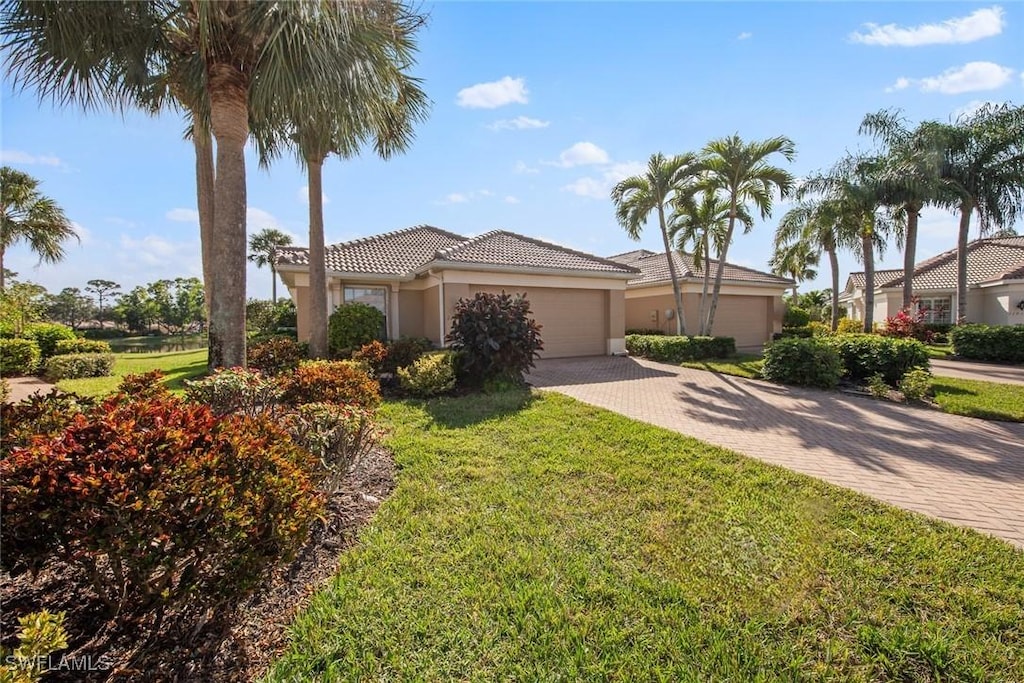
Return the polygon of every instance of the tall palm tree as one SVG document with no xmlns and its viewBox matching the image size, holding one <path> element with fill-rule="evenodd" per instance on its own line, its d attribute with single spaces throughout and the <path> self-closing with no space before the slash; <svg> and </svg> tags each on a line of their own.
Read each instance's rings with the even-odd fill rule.
<svg viewBox="0 0 1024 683">
<path fill-rule="evenodd" d="M 816 250 L 809 242 L 802 240 L 775 247 L 769 265 L 772 273 L 782 277 L 789 277 L 794 281 L 793 290 L 793 298 L 795 305 L 798 301 L 799 295 L 798 289 L 800 282 L 818 277 L 816 268 L 819 260 L 820 250 Z"/>
<path fill-rule="evenodd" d="M 737 134 L 708 142 L 703 151 L 707 179 L 711 186 L 724 192 L 728 200 L 730 208 L 729 222 L 722 251 L 718 255 L 720 266 L 716 274 L 706 334 L 711 335 L 721 289 L 722 277 L 729 247 L 733 238 L 736 220 L 740 217 L 740 209 L 747 210 L 747 203 L 753 203 L 763 219 L 770 218 L 774 193 L 785 199 L 793 190 L 794 178 L 790 173 L 769 163 L 768 159 L 778 153 L 789 162 L 795 158 L 795 145 L 788 137 L 780 136 L 752 142 L 744 142 Z M 743 232 L 748 232 L 752 227 L 748 224 Z"/>
<path fill-rule="evenodd" d="M 5 290 L 3 262 L 6 250 L 17 242 L 27 242 L 30 248 L 39 258 L 40 262 L 58 263 L 65 255 L 63 243 L 71 238 L 80 239 L 59 205 L 52 199 L 41 194 L 38 189 L 39 181 L 23 172 L 4 166 L 0 171 L 0 292 Z"/>
<path fill-rule="evenodd" d="M 942 191 L 938 176 L 938 146 L 933 144 L 926 133 L 929 127 L 923 123 L 912 129 L 898 110 L 883 110 L 865 116 L 860 126 L 860 133 L 870 135 L 883 144 L 881 154 L 884 162 L 880 168 L 879 181 L 883 199 L 890 207 L 902 210 L 906 217 L 906 229 L 903 241 L 904 247 L 903 308 L 908 309 L 913 303 L 913 276 L 916 265 L 916 245 L 920 212 L 926 205 L 940 201 Z"/>
<path fill-rule="evenodd" d="M 707 332 L 707 316 L 711 269 L 710 265 L 712 252 L 721 253 L 726 236 L 730 207 L 728 201 L 711 189 L 706 189 L 698 196 L 684 195 L 673 202 L 674 210 L 669 222 L 669 235 L 676 249 L 684 252 L 688 245 L 692 245 L 692 253 L 696 271 L 702 274 L 702 289 L 698 317 L 698 334 L 704 336 Z M 751 216 L 741 209 L 739 218 L 746 225 L 750 225 L 752 221 Z"/>
<path fill-rule="evenodd" d="M 673 289 L 676 317 L 676 334 L 686 335 L 686 329 L 681 290 L 673 256 L 666 214 L 666 210 L 672 201 L 696 192 L 701 165 L 697 155 L 689 153 L 667 157 L 659 152 L 650 157 L 646 173 L 626 178 L 615 185 L 611 192 L 611 198 L 616 210 L 616 218 L 631 239 L 639 241 L 643 226 L 652 212 L 657 214 L 671 281 Z"/>
<path fill-rule="evenodd" d="M 292 240 L 291 236 L 279 230 L 272 228 L 266 228 L 250 237 L 249 242 L 250 253 L 247 259 L 260 267 L 269 266 L 272 276 L 272 303 L 277 304 L 276 285 L 276 261 L 275 252 L 277 248 L 292 245 Z"/>
<path fill-rule="evenodd" d="M 985 235 L 995 229 L 1011 226 L 1024 212 L 1024 106 L 990 105 L 951 124 L 928 122 L 923 125 L 923 135 L 940 149 L 939 180 L 946 194 L 942 201 L 944 205 L 959 212 L 960 218 L 957 247 L 957 324 L 967 320 L 967 248 L 972 214 L 978 213 L 981 234 Z"/>
<path fill-rule="evenodd" d="M 850 246 L 850 231 L 842 229 L 843 218 L 832 203 L 818 200 L 800 202 L 784 214 L 776 230 L 774 240 L 774 250 L 778 250 L 788 245 L 801 242 L 817 253 L 825 252 L 828 257 L 831 277 L 830 324 L 833 332 L 838 328 L 839 312 L 839 273 L 838 250 L 841 246 Z"/>
</svg>

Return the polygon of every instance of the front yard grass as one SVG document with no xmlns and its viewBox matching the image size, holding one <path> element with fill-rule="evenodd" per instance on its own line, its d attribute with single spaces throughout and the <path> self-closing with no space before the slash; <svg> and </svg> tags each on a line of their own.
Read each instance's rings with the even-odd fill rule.
<svg viewBox="0 0 1024 683">
<path fill-rule="evenodd" d="M 738 355 L 723 359 L 712 359 L 696 361 L 685 361 L 679 364 L 684 367 L 704 370 L 753 379 L 761 378 L 761 369 L 764 361 L 760 355 Z"/>
<path fill-rule="evenodd" d="M 944 412 L 980 418 L 1020 422 L 1024 422 L 1024 385 L 973 380 L 937 376 L 933 379 L 932 386 L 935 401 Z"/>
<path fill-rule="evenodd" d="M 294 620 L 290 645 L 267 676 L 272 681 L 315 680 L 1020 680 L 1024 674 L 1024 553 L 999 540 L 893 508 L 857 494 L 554 394 L 511 392 L 423 402 L 388 402 L 381 409 L 400 470 L 398 487 L 341 562 L 336 576 Z"/>
<path fill-rule="evenodd" d="M 159 353 L 117 353 L 112 375 L 107 377 L 75 379 L 58 381 L 57 387 L 62 390 L 89 396 L 106 395 L 116 390 L 124 375 L 142 373 L 157 369 L 163 371 L 167 376 L 164 382 L 171 390 L 178 391 L 183 389 L 185 380 L 194 378 L 205 373 L 207 369 L 207 349 Z"/>
</svg>

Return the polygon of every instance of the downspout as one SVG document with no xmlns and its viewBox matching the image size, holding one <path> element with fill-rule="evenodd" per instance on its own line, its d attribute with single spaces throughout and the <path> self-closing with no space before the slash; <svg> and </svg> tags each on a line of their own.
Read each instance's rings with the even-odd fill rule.
<svg viewBox="0 0 1024 683">
<path fill-rule="evenodd" d="M 439 329 L 440 333 L 439 337 L 441 349 L 446 347 L 445 332 L 446 328 L 445 313 L 444 281 L 443 272 L 438 274 L 439 284 Z"/>
</svg>

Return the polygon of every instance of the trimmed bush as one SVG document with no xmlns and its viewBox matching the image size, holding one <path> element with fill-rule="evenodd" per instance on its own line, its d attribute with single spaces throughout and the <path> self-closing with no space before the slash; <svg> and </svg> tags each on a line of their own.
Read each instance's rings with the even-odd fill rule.
<svg viewBox="0 0 1024 683">
<path fill-rule="evenodd" d="M 254 418 L 265 413 L 273 413 L 281 396 L 281 389 L 273 379 L 265 377 L 258 372 L 241 368 L 219 369 L 212 375 L 198 380 L 185 382 L 185 395 L 188 400 L 205 405 L 218 417 L 236 413 Z"/>
<path fill-rule="evenodd" d="M 913 368 L 929 368 L 929 360 L 926 348 L 921 342 L 911 339 L 902 339 L 869 334 L 843 334 L 827 339 L 840 354 L 846 371 L 846 377 L 855 382 L 862 382 L 879 373 L 890 386 L 896 386 L 902 377 Z"/>
<path fill-rule="evenodd" d="M 415 396 L 422 397 L 430 397 L 449 392 L 454 389 L 456 383 L 455 354 L 451 352 L 438 352 L 425 355 L 416 360 L 412 365 L 398 370 L 398 376 L 402 389 Z"/>
<path fill-rule="evenodd" d="M 626 349 L 631 355 L 644 357 L 656 361 L 676 363 L 686 361 L 728 357 L 736 353 L 735 340 L 730 337 L 692 337 L 672 335 L 630 335 L 625 338 Z"/>
<path fill-rule="evenodd" d="M 48 359 L 45 364 L 45 376 L 49 381 L 54 382 L 66 379 L 72 379 L 108 376 L 112 374 L 115 357 L 112 353 L 81 353 L 79 354 L 57 355 Z"/>
<path fill-rule="evenodd" d="M 312 403 L 332 403 L 356 405 L 369 409 L 375 409 L 380 404 L 380 393 L 379 386 L 367 373 L 352 362 L 340 361 L 309 361 L 303 363 L 292 373 L 282 376 L 279 381 L 282 392 L 282 400 L 286 405 L 297 406 Z"/>
<path fill-rule="evenodd" d="M 787 338 L 809 338 L 814 336 L 814 329 L 807 325 L 806 326 L 796 327 L 783 327 L 782 333 L 775 336 L 776 339 Z"/>
<path fill-rule="evenodd" d="M 37 569 L 54 554 L 83 571 L 111 613 L 189 602 L 203 607 L 220 605 L 249 591 L 268 566 L 293 554 L 307 536 L 310 524 L 322 510 L 322 499 L 309 476 L 316 466 L 311 455 L 293 442 L 286 432 L 268 420 L 233 416 L 218 420 L 206 406 L 190 404 L 172 395 L 146 400 L 131 400 L 116 394 L 89 411 L 75 415 L 60 437 L 34 439 L 27 447 L 14 449 L 0 464 L 5 491 L 0 506 L 4 521 L 0 531 L 5 569 Z"/>
<path fill-rule="evenodd" d="M 24 327 L 23 337 L 30 339 L 34 339 L 38 345 L 44 361 L 55 354 L 57 343 L 62 340 L 76 340 L 77 336 L 71 328 L 57 323 L 32 323 Z"/>
<path fill-rule="evenodd" d="M 395 373 L 399 368 L 406 367 L 412 364 L 425 353 L 433 349 L 433 343 L 428 338 L 404 337 L 391 342 L 388 346 L 387 356 L 382 366 L 381 372 Z"/>
<path fill-rule="evenodd" d="M 811 320 L 810 313 L 804 309 L 797 306 L 787 306 L 784 316 L 783 323 L 783 327 L 793 327 L 797 328 L 806 326 Z"/>
<path fill-rule="evenodd" d="M 32 374 L 39 366 L 41 359 L 41 353 L 37 342 L 31 339 L 15 338 L 2 338 L 0 342 L 0 374 L 7 376 L 24 375 Z"/>
<path fill-rule="evenodd" d="M 665 333 L 663 330 L 651 328 L 652 329 L 644 328 L 630 328 L 625 331 L 625 335 L 642 335 L 646 336 L 655 335 L 664 335 Z"/>
<path fill-rule="evenodd" d="M 863 333 L 863 321 L 854 320 L 849 318 L 839 318 L 837 329 L 837 334 L 842 334 Z"/>
<path fill-rule="evenodd" d="M 524 295 L 511 295 L 504 292 L 500 294 L 478 293 L 472 298 L 458 300 L 451 322 L 451 330 L 446 339 L 454 350 L 461 353 L 459 372 L 470 385 L 480 386 L 488 380 L 502 378 L 518 383 L 523 382 L 523 374 L 534 368 L 534 360 L 543 348 L 539 325 L 531 316 L 530 304 Z"/>
<path fill-rule="evenodd" d="M 111 353 L 112 351 L 110 344 L 101 340 L 91 340 L 83 338 L 76 338 L 74 339 L 64 339 L 58 340 L 55 346 L 54 355 L 82 354 L 87 353 Z"/>
<path fill-rule="evenodd" d="M 352 360 L 363 364 L 370 369 L 372 375 L 376 376 L 380 374 L 388 356 L 388 347 L 379 341 L 375 340 L 359 348 L 352 356 Z"/>
<path fill-rule="evenodd" d="M 352 302 L 339 307 L 329 316 L 328 327 L 329 347 L 332 355 L 339 356 L 350 354 L 354 350 L 382 337 L 385 321 L 384 314 L 376 308 L 367 304 Z"/>
<path fill-rule="evenodd" d="M 300 343 L 289 337 L 278 336 L 253 344 L 247 348 L 247 366 L 269 375 L 276 375 L 295 370 L 302 361 L 308 358 L 308 344 L 304 342 Z"/>
<path fill-rule="evenodd" d="M 1024 363 L 1024 325 L 1006 326 L 992 326 L 981 324 L 967 324 L 953 327 L 950 333 L 950 337 L 955 354 L 964 358 L 976 360 L 1017 363 Z"/>
<path fill-rule="evenodd" d="M 337 491 L 344 476 L 358 459 L 370 451 L 379 441 L 381 434 L 373 421 L 371 412 L 358 406 L 323 403 L 311 403 L 300 406 L 284 418 L 283 425 L 296 443 L 309 452 L 319 461 L 318 479 L 322 490 L 331 495 Z"/>
<path fill-rule="evenodd" d="M 761 374 L 763 378 L 776 383 L 832 389 L 837 385 L 843 372 L 842 360 L 837 350 L 830 344 L 821 339 L 807 338 L 785 338 L 774 342 L 766 349 Z"/>
</svg>

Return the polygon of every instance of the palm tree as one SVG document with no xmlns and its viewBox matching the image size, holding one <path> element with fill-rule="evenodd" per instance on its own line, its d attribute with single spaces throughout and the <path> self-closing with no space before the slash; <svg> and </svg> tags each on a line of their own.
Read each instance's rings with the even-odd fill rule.
<svg viewBox="0 0 1024 683">
<path fill-rule="evenodd" d="M 0 171 L 0 292 L 5 290 L 3 260 L 7 249 L 16 243 L 24 241 L 39 258 L 40 262 L 57 263 L 65 257 L 63 243 L 69 239 L 79 239 L 71 223 L 56 202 L 38 191 L 39 181 L 23 172 L 4 166 Z"/>
<path fill-rule="evenodd" d="M 946 194 L 941 200 L 942 204 L 959 212 L 960 218 L 957 248 L 957 324 L 967 320 L 967 248 L 972 214 L 978 212 L 982 236 L 996 229 L 1011 226 L 1024 211 L 1024 106 L 990 105 L 951 124 L 929 122 L 922 124 L 924 137 L 940 150 L 938 179 Z"/>
<path fill-rule="evenodd" d="M 860 126 L 860 133 L 870 135 L 883 144 L 882 156 L 884 162 L 880 170 L 879 178 L 884 202 L 890 207 L 902 210 L 906 217 L 906 229 L 904 237 L 904 267 L 902 307 L 907 310 L 912 304 L 913 296 L 913 276 L 916 265 L 916 245 L 920 212 L 926 204 L 938 202 L 942 189 L 938 181 L 938 168 L 937 147 L 929 141 L 926 132 L 929 126 L 922 124 L 911 130 L 899 111 L 888 111 L 884 110 L 865 116 Z"/>
<path fill-rule="evenodd" d="M 794 179 L 790 173 L 769 163 L 768 158 L 775 154 L 780 154 L 789 162 L 795 158 L 795 145 L 788 137 L 780 136 L 752 142 L 744 142 L 737 134 L 708 142 L 703 151 L 707 179 L 711 186 L 726 193 L 730 208 L 729 222 L 723 247 L 718 256 L 720 266 L 716 274 L 706 334 L 711 335 L 721 289 L 722 278 L 728 250 L 733 238 L 736 220 L 740 217 L 741 210 L 746 211 L 748 202 L 752 202 L 764 220 L 770 217 L 774 193 L 785 199 L 793 189 Z M 751 226 L 747 223 L 744 232 L 749 232 Z"/>
<path fill-rule="evenodd" d="M 801 240 L 785 245 L 777 245 L 770 260 L 769 265 L 772 273 L 782 277 L 789 277 L 794 281 L 793 290 L 793 296 L 794 304 L 797 305 L 799 295 L 798 288 L 800 282 L 818 277 L 816 268 L 818 264 L 820 251 L 816 250 L 812 244 L 806 241 Z"/>
<path fill-rule="evenodd" d="M 681 290 L 673 256 L 666 215 L 666 208 L 669 204 L 695 192 L 701 167 L 698 157 L 693 152 L 666 158 L 660 151 L 650 157 L 646 173 L 626 178 L 615 185 L 611 192 L 611 198 L 616 210 L 616 218 L 631 239 L 639 241 L 642 229 L 652 211 L 656 211 L 673 289 L 676 317 L 676 333 L 683 336 L 686 332 Z"/>
<path fill-rule="evenodd" d="M 842 218 L 834 204 L 818 200 L 800 202 L 784 214 L 775 232 L 774 243 L 774 251 L 795 243 L 805 243 L 809 249 L 818 253 L 825 252 L 829 260 L 831 279 L 830 324 L 833 332 L 838 328 L 839 312 L 839 273 L 838 250 L 839 246 L 851 246 L 848 240 L 844 242 L 850 232 L 841 230 Z"/>
<path fill-rule="evenodd" d="M 277 304 L 276 285 L 276 259 L 275 252 L 277 248 L 292 245 L 292 240 L 291 236 L 279 230 L 272 228 L 266 228 L 250 237 L 249 242 L 250 253 L 247 259 L 260 267 L 269 266 L 272 274 L 272 303 Z"/>
<path fill-rule="evenodd" d="M 730 211 L 729 203 L 717 193 L 707 188 L 700 195 L 700 202 L 694 195 L 684 195 L 674 202 L 674 211 L 669 222 L 669 236 L 678 251 L 685 251 L 688 244 L 692 246 L 693 261 L 697 272 L 702 274 L 702 290 L 698 318 L 698 335 L 705 336 L 707 328 L 707 308 L 711 269 L 710 265 L 712 249 L 717 253 L 721 252 L 725 239 Z M 741 211 L 740 220 L 749 226 L 753 221 L 745 211 Z"/>
</svg>

